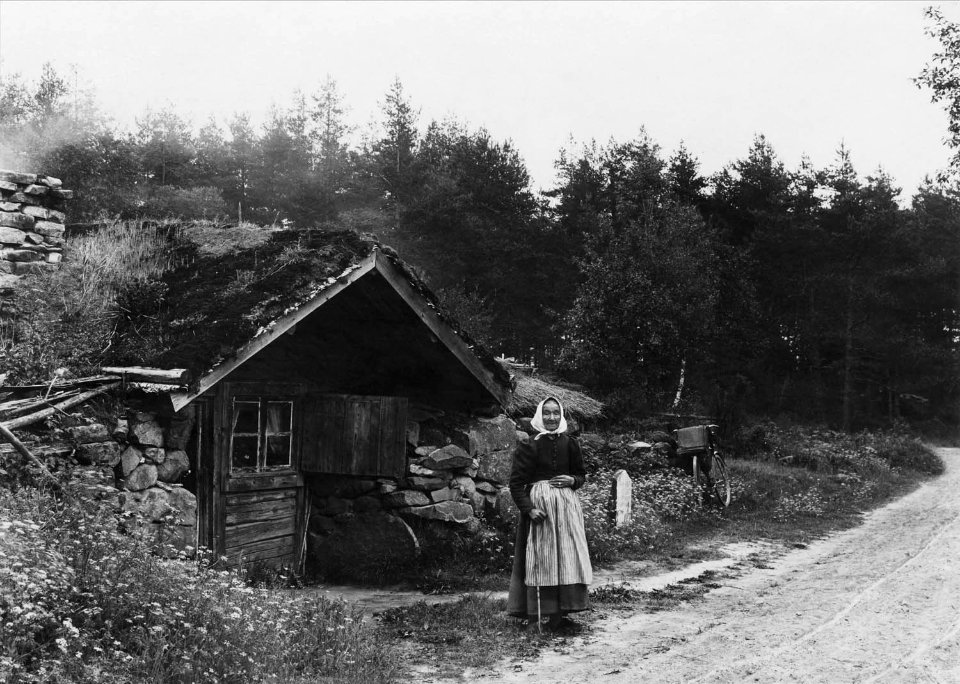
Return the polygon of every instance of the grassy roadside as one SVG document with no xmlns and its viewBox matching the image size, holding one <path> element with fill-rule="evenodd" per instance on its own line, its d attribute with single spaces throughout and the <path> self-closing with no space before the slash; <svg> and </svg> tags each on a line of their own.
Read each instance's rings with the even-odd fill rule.
<svg viewBox="0 0 960 684">
<path fill-rule="evenodd" d="M 712 557 L 718 547 L 730 542 L 764 540 L 800 547 L 831 532 L 857 525 L 863 513 L 901 496 L 944 469 L 941 460 L 917 439 L 895 433 L 866 433 L 850 435 L 825 430 L 765 426 L 763 437 L 728 460 L 735 500 L 727 511 L 701 506 L 686 474 L 667 471 L 650 463 L 633 463 L 635 523 L 627 529 L 612 532 L 606 522 L 606 499 L 613 467 L 624 467 L 623 454 L 610 454 L 593 475 L 591 484 L 580 491 L 591 550 L 596 566 L 608 566 L 625 559 L 649 561 L 651 574 Z M 380 631 L 386 642 L 418 663 L 416 671 L 405 674 L 456 677 L 466 668 L 482 671 L 505 658 L 522 662 L 546 648 L 562 648 L 572 634 L 589 633 L 593 620 L 610 610 L 656 611 L 701 598 L 710 590 L 714 577 L 704 576 L 654 592 L 637 592 L 627 587 L 606 587 L 594 591 L 595 611 L 577 616 L 578 627 L 559 634 L 538 634 L 503 614 L 503 601 L 476 595 L 441 605 L 419 604 L 389 611 L 380 617 Z M 487 571 L 475 574 L 477 585 L 504 591 L 509 580 L 506 571 L 488 572 L 493 563 L 488 554 L 481 562 Z M 468 560 L 461 557 L 448 566 L 461 573 L 461 580 L 470 579 Z"/>
</svg>

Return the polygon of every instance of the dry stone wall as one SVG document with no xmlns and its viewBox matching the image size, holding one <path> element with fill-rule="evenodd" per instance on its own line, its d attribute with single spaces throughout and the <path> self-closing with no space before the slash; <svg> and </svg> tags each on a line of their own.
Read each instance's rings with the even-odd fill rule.
<svg viewBox="0 0 960 684">
<path fill-rule="evenodd" d="M 55 177 L 5 170 L 0 170 L 0 277 L 0 283 L 11 284 L 15 276 L 58 268 L 61 261 L 65 231 L 65 203 L 74 196 L 72 191 L 62 188 L 62 182 Z"/>
<path fill-rule="evenodd" d="M 493 418 L 465 420 L 455 426 L 441 424 L 430 418 L 408 423 L 406 471 L 401 478 L 370 478 L 324 475 L 308 476 L 308 486 L 312 497 L 308 534 L 308 552 L 312 569 L 325 575 L 375 568 L 384 570 L 411 561 L 422 548 L 417 533 L 428 529 L 435 533 L 473 535 L 485 533 L 484 521 L 496 524 L 511 524 L 519 514 L 507 488 L 514 449 L 520 439 L 529 439 L 506 415 Z"/>
<path fill-rule="evenodd" d="M 128 531 L 154 542 L 170 545 L 180 550 L 196 549 L 197 501 L 195 495 L 183 486 L 182 479 L 189 472 L 190 464 L 185 449 L 193 424 L 193 410 L 186 410 L 164 426 L 155 412 L 132 411 L 111 426 L 95 423 L 69 428 L 68 433 L 74 447 L 77 460 L 99 476 L 96 497 L 102 499 L 109 495 L 114 501 Z M 115 485 L 107 488 L 102 483 L 109 481 Z"/>
</svg>

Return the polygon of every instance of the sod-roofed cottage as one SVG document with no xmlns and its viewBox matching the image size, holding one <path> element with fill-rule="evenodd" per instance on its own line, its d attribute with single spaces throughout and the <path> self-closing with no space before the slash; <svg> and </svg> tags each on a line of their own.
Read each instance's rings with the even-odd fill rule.
<svg viewBox="0 0 960 684">
<path fill-rule="evenodd" d="M 510 449 L 517 439 L 513 424 L 498 415 L 510 396 L 510 378 L 503 368 L 441 312 L 433 295 L 393 251 L 352 232 L 280 231 L 261 245 L 223 255 L 188 255 L 181 266 L 165 274 L 151 303 L 132 313 L 127 325 L 139 327 L 117 354 L 117 361 L 190 370 L 194 381 L 169 394 L 173 412 L 167 431 L 180 423 L 191 436 L 187 445 L 198 508 L 197 542 L 236 562 L 300 563 L 306 552 L 310 515 L 335 519 L 344 512 L 401 518 L 400 513 L 435 520 L 463 523 L 485 504 L 474 483 L 455 485 L 456 477 L 477 476 L 485 458 L 490 484 L 485 496 L 496 496 Z M 463 439 L 420 436 L 420 425 L 442 416 L 486 414 L 486 428 L 462 430 Z M 428 467 L 410 463 L 410 458 L 432 457 Z M 403 492 L 417 478 L 417 489 Z"/>
</svg>

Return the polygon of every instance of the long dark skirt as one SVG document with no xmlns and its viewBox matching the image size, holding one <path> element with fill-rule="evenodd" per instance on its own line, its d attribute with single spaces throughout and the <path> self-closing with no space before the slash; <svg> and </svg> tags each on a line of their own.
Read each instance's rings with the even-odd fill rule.
<svg viewBox="0 0 960 684">
<path fill-rule="evenodd" d="M 527 541 L 529 534 L 530 519 L 522 513 L 519 519 L 512 572 L 508 596 L 507 613 L 512 616 L 523 618 L 538 619 L 538 587 L 529 587 L 525 585 L 526 551 Z M 587 584 L 569 584 L 565 585 L 539 587 L 539 615 L 546 617 L 565 614 L 589 609 Z"/>
</svg>

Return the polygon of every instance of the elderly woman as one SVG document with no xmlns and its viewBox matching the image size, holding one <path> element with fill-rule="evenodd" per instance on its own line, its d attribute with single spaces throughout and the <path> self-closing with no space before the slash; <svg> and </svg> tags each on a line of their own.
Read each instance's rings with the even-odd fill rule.
<svg viewBox="0 0 960 684">
<path fill-rule="evenodd" d="M 548 397 L 540 403 L 530 425 L 538 432 L 527 444 L 521 443 L 514 452 L 510 484 L 511 493 L 521 513 L 507 608 L 509 615 L 527 619 L 539 625 L 543 617 L 549 617 L 548 628 L 558 628 L 567 613 L 588 609 L 588 587 L 592 580 L 592 571 L 584 529 L 582 509 L 575 491 L 585 483 L 585 472 L 580 447 L 575 439 L 566 434 L 567 424 L 561 403 L 555 397 Z"/>
</svg>

